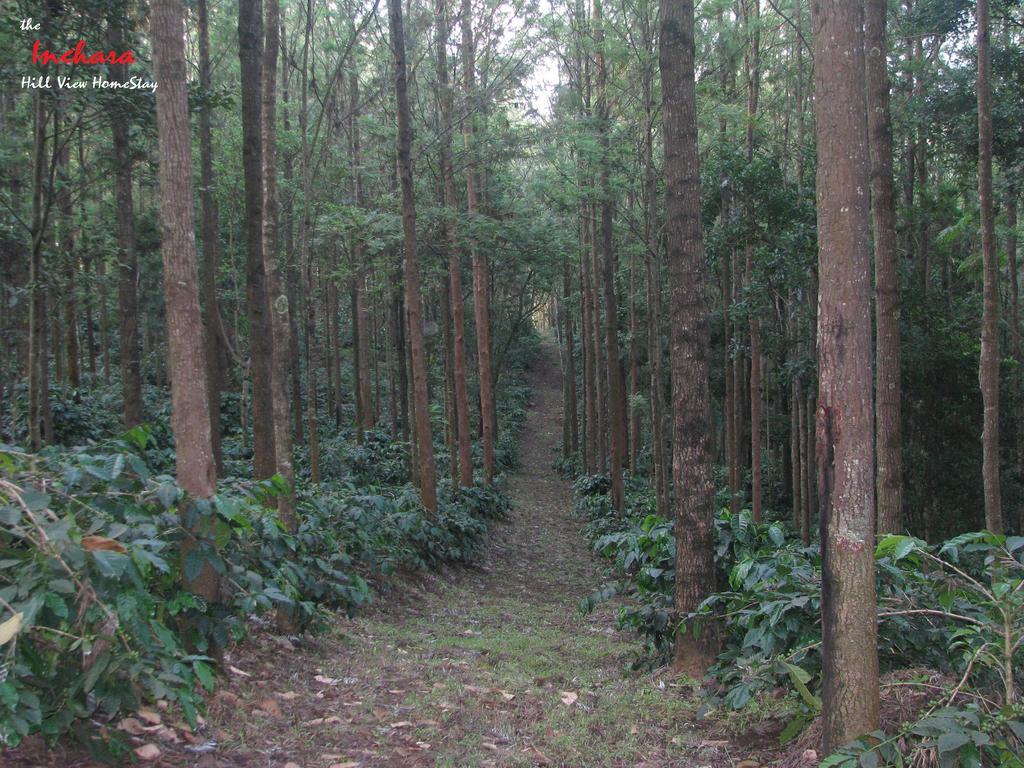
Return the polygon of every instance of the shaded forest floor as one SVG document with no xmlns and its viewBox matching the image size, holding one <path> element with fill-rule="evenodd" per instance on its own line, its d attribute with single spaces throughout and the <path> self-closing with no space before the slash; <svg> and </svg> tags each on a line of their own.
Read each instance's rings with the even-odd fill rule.
<svg viewBox="0 0 1024 768">
<path fill-rule="evenodd" d="M 522 463 L 507 487 L 513 504 L 508 521 L 493 524 L 487 555 L 479 566 L 408 580 L 403 575 L 372 609 L 352 619 L 336 618 L 326 633 L 294 643 L 258 630 L 228 658 L 229 671 L 211 702 L 199 743 L 214 740 L 217 747 L 203 755 L 154 739 L 163 752 L 157 764 L 205 767 L 348 768 L 379 766 L 628 766 L 632 768 L 754 766 L 771 763 L 779 725 L 751 714 L 729 722 L 697 719 L 700 702 L 694 684 L 665 669 L 641 674 L 624 671 L 641 649 L 633 635 L 615 630 L 615 604 L 606 604 L 589 616 L 581 616 L 576 605 L 605 578 L 604 566 L 589 554 L 572 511 L 571 485 L 551 468 L 561 442 L 561 383 L 556 349 L 549 344 L 532 367 L 533 405 L 522 436 Z"/>
</svg>

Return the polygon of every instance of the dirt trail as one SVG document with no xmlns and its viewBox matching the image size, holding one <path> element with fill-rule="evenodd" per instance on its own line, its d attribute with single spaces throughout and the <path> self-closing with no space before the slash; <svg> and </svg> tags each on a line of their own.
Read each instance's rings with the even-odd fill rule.
<svg viewBox="0 0 1024 768">
<path fill-rule="evenodd" d="M 521 467 L 507 482 L 513 507 L 508 520 L 492 526 L 489 548 L 481 564 L 437 574 L 396 577 L 394 589 L 379 595 L 373 609 L 353 619 L 335 618 L 328 632 L 294 642 L 257 629 L 228 659 L 228 672 L 209 705 L 206 724 L 196 739 L 205 753 L 188 752 L 186 744 L 160 741 L 162 755 L 154 765 L 211 768 L 308 768 L 564 766 L 574 768 L 606 766 L 637 768 L 757 766 L 759 761 L 746 761 L 759 739 L 739 748 L 728 733 L 759 730 L 750 717 L 726 730 L 721 722 L 698 720 L 693 685 L 664 670 L 641 674 L 624 671 L 640 650 L 634 636 L 615 630 L 615 607 L 608 604 L 586 617 L 576 607 L 606 576 L 606 566 L 590 555 L 573 516 L 570 485 L 551 469 L 561 441 L 561 385 L 557 349 L 548 343 L 532 367 L 533 400 L 522 438 Z M 76 767 L 96 764 L 72 747 L 48 751 L 40 743 L 14 764 Z"/>
<path fill-rule="evenodd" d="M 494 524 L 488 553 L 480 566 L 450 571 L 381 595 L 376 609 L 353 620 L 338 619 L 329 633 L 293 650 L 270 635 L 258 635 L 242 646 L 236 665 L 251 676 L 234 675 L 212 705 L 208 724 L 219 742 L 216 751 L 191 762 L 199 766 L 357 767 L 384 766 L 636 766 L 733 766 L 737 757 L 727 740 L 706 735 L 710 728 L 693 722 L 697 705 L 688 685 L 665 673 L 627 675 L 624 670 L 639 648 L 633 636 L 616 631 L 612 605 L 584 618 L 576 605 L 601 582 L 606 569 L 589 554 L 572 511 L 570 485 L 551 469 L 561 440 L 561 397 L 557 350 L 548 344 L 532 368 L 533 401 L 522 439 L 521 467 L 507 485 L 514 506 L 507 522 Z"/>
</svg>

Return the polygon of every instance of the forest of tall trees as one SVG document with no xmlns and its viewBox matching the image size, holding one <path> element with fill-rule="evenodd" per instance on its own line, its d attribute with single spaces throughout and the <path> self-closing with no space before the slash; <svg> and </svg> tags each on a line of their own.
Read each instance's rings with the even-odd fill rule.
<svg viewBox="0 0 1024 768">
<path fill-rule="evenodd" d="M 0 764 L 21 766 L 114 764 L 335 766 L 1024 766 L 1024 360 L 1017 251 L 1024 152 L 1024 4 L 1014 0 L 236 0 L 11 0 L 0 5 L 0 647 Z"/>
</svg>

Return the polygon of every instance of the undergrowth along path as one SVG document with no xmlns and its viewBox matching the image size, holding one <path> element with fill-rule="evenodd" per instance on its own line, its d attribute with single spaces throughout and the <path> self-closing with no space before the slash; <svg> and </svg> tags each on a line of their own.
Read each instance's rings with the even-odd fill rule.
<svg viewBox="0 0 1024 768">
<path fill-rule="evenodd" d="M 606 576 L 606 567 L 589 553 L 573 516 L 571 486 L 552 469 L 562 439 L 561 386 L 557 349 L 548 342 L 531 368 L 532 406 L 523 432 L 520 468 L 507 482 L 513 508 L 507 521 L 493 524 L 487 552 L 481 564 L 405 583 L 380 596 L 377 607 L 353 620 L 337 619 L 328 634 L 294 647 L 282 639 L 260 633 L 241 647 L 227 686 L 214 698 L 208 719 L 218 742 L 216 750 L 190 762 L 199 766 L 369 767 L 374 766 L 629 766 L 633 768 L 735 765 L 741 756 L 728 738 L 709 736 L 710 726 L 695 722 L 696 701 L 690 685 L 666 671 L 641 674 L 624 672 L 640 650 L 633 636 L 616 631 L 612 604 L 585 617 L 576 607 Z"/>
</svg>

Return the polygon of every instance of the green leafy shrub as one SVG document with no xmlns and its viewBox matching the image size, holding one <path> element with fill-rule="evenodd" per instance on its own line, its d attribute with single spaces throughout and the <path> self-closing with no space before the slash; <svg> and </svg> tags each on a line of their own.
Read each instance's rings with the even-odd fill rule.
<svg viewBox="0 0 1024 768">
<path fill-rule="evenodd" d="M 214 686 L 213 659 L 222 647 L 243 636 L 249 615 L 285 608 L 299 628 L 318 624 L 325 608 L 352 611 L 369 600 L 368 576 L 400 566 L 423 567 L 474 560 L 482 551 L 489 519 L 501 518 L 509 504 L 498 488 L 446 490 L 436 517 L 426 515 L 415 492 L 407 486 L 378 493 L 361 493 L 354 484 L 338 482 L 298 493 L 300 528 L 294 535 L 284 530 L 270 504 L 282 486 L 279 478 L 259 482 L 226 479 L 213 500 L 187 499 L 170 477 L 152 472 L 146 456 L 162 451 L 148 431 L 140 427 L 121 439 L 84 449 L 47 451 L 33 456 L 4 446 L 0 451 L 0 608 L 0 626 L 18 628 L 1 647 L 7 669 L 0 686 L 0 740 L 9 745 L 36 731 L 53 737 L 66 731 L 81 717 L 109 717 L 135 708 L 144 700 L 169 699 L 192 721 L 201 707 L 201 690 Z M 182 575 L 194 578 L 207 565 L 217 573 L 222 599 L 215 605 L 181 589 Z M 185 557 L 181 546 L 186 537 L 179 510 L 187 509 L 185 525 L 205 532 Z"/>
</svg>

